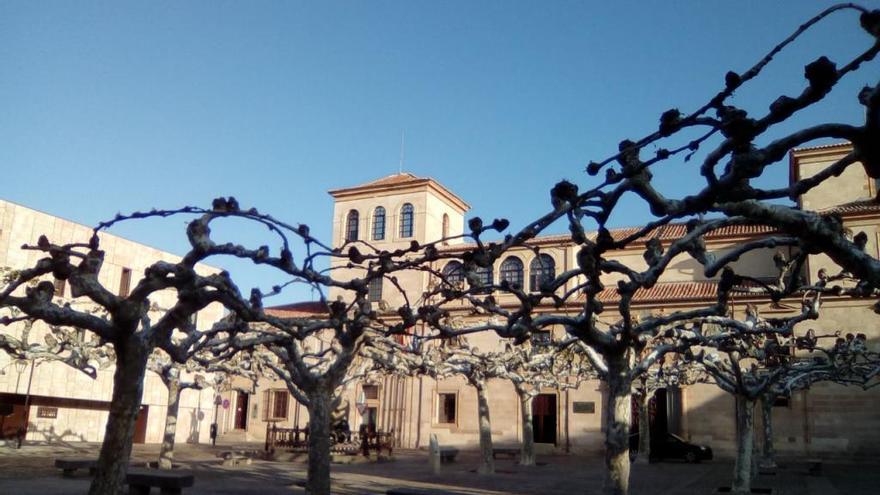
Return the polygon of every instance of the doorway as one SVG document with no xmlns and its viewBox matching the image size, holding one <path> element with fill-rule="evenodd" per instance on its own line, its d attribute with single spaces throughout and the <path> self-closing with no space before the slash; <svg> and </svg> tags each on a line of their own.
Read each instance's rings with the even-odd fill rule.
<svg viewBox="0 0 880 495">
<path fill-rule="evenodd" d="M 238 390 L 237 395 L 234 423 L 234 429 L 243 430 L 247 430 L 247 414 L 249 402 L 249 394 Z"/>
<path fill-rule="evenodd" d="M 144 444 L 146 439 L 147 423 L 149 406 L 143 405 L 140 409 L 137 416 L 134 432 L 133 443 Z"/>
<path fill-rule="evenodd" d="M 557 438 L 557 398 L 555 394 L 540 394 L 533 399 L 532 408 L 532 417 L 534 440 L 535 443 L 545 443 L 556 444 Z"/>
<path fill-rule="evenodd" d="M 377 430 L 378 407 L 367 407 L 364 414 L 363 418 L 362 423 L 367 426 L 368 431 L 375 432 Z"/>
</svg>

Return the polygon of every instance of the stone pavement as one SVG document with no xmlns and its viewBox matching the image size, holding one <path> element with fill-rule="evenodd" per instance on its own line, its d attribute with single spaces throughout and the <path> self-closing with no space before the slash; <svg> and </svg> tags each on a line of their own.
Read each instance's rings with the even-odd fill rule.
<svg viewBox="0 0 880 495">
<path fill-rule="evenodd" d="M 463 452 L 456 463 L 445 466 L 440 476 L 431 474 L 425 451 L 404 450 L 396 452 L 394 461 L 381 463 L 334 464 L 333 469 L 334 494 L 384 494 L 388 488 L 403 486 L 452 490 L 475 495 L 519 494 L 599 494 L 604 469 L 601 458 L 576 456 L 539 456 L 540 466 L 520 467 L 514 461 L 497 460 L 497 474 L 486 476 L 476 475 L 477 456 L 475 452 Z M 303 485 L 307 466 L 302 462 L 282 462 L 255 460 L 251 466 L 222 467 L 217 453 L 234 449 L 259 450 L 260 444 L 232 446 L 181 445 L 176 454 L 176 462 L 195 472 L 196 486 L 183 492 L 190 495 L 258 493 L 264 495 L 304 493 Z M 75 443 L 62 446 L 27 445 L 20 450 L 0 446 L 0 494 L 23 495 L 84 494 L 87 490 L 89 478 L 85 472 L 72 479 L 63 478 L 53 464 L 55 457 L 96 456 L 100 445 Z M 784 464 L 775 476 L 760 476 L 753 486 L 771 488 L 779 495 L 874 495 L 880 482 L 880 462 L 872 464 L 825 463 L 822 476 L 808 476 L 805 463 L 792 460 Z M 695 465 L 676 462 L 634 465 L 631 480 L 631 494 L 682 495 L 715 493 L 719 486 L 729 485 L 733 463 L 724 459 Z M 158 451 L 158 445 L 137 445 L 134 450 L 133 463 L 154 460 Z"/>
</svg>

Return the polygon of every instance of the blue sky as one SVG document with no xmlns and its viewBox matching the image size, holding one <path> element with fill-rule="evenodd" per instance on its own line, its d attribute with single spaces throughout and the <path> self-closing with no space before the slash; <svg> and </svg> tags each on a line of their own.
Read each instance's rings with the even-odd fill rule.
<svg viewBox="0 0 880 495">
<path fill-rule="evenodd" d="M 472 213 L 486 218 L 507 217 L 515 228 L 549 209 L 549 188 L 562 177 L 588 187 L 585 164 L 613 153 L 621 139 L 638 137 L 655 129 L 660 113 L 670 108 L 693 109 L 721 88 L 727 70 L 744 71 L 829 1 L 729 2 L 685 1 L 420 2 L 0 2 L 0 165 L 3 171 L 3 198 L 90 225 L 121 211 L 209 204 L 212 198 L 227 194 L 287 221 L 308 223 L 317 235 L 329 241 L 332 205 L 327 189 L 362 183 L 397 171 L 401 130 L 406 132 L 405 170 L 435 178 L 472 204 Z M 822 54 L 841 62 L 870 46 L 854 13 L 836 14 L 781 55 L 759 82 L 740 91 L 735 102 L 759 114 L 780 94 L 797 94 L 804 88 L 803 66 Z M 822 121 L 858 122 L 863 115 L 855 96 L 859 87 L 878 78 L 876 61 L 840 85 L 833 96 L 779 131 Z M 113 232 L 178 254 L 184 249 L 183 219 L 125 225 Z M 670 164 L 657 174 L 659 183 L 668 194 L 681 194 L 699 185 L 693 164 Z M 261 271 L 230 265 L 243 291 L 279 282 Z M 634 202 L 613 219 L 616 225 L 641 224 L 648 216 Z M 260 244 L 261 233 L 239 231 L 237 239 Z M 767 181 L 785 181 L 786 164 L 780 163 Z M 309 298 L 307 292 L 285 293 L 284 300 Z"/>
</svg>

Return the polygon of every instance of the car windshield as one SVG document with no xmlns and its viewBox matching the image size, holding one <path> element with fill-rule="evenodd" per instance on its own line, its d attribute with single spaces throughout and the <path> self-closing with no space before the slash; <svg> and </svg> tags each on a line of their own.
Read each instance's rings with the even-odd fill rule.
<svg viewBox="0 0 880 495">
<path fill-rule="evenodd" d="M 669 437 L 683 443 L 686 443 L 686 441 L 682 438 L 674 434 L 670 433 L 669 432 Z"/>
</svg>

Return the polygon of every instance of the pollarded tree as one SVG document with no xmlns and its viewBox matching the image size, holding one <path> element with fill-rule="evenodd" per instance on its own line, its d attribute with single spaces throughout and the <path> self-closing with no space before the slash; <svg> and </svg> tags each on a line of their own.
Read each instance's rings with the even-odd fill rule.
<svg viewBox="0 0 880 495">
<path fill-rule="evenodd" d="M 535 465 L 534 433 L 532 405 L 534 399 L 542 390 L 551 389 L 560 390 L 577 388 L 584 380 L 597 377 L 588 361 L 578 351 L 579 346 L 573 341 L 556 342 L 552 340 L 552 335 L 548 333 L 532 340 L 530 344 L 515 346 L 507 345 L 504 352 L 498 356 L 498 377 L 507 380 L 514 386 L 520 406 L 521 432 L 522 440 L 519 465 Z"/>
<path fill-rule="evenodd" d="M 374 327 L 386 332 L 403 331 L 417 319 L 402 307 L 403 321 L 390 326 L 382 324 L 368 301 L 368 281 L 425 263 L 437 253 L 417 245 L 392 253 L 361 253 L 353 246 L 346 252 L 325 246 L 311 236 L 306 225 L 289 225 L 254 209 L 242 210 L 234 198 L 216 199 L 210 209 L 192 207 L 136 213 L 98 224 L 91 239 L 67 244 L 55 244 L 42 235 L 36 245 L 22 246 L 46 255 L 31 267 L 21 270 L 0 292 L 0 307 L 15 307 L 28 317 L 56 325 L 75 327 L 94 334 L 111 346 L 117 359 L 110 413 L 99 459 L 98 472 L 90 488 L 91 495 L 123 492 L 135 421 L 142 397 L 144 376 L 149 356 L 158 348 L 179 364 L 186 362 L 194 349 L 211 342 L 243 343 L 248 339 L 235 339 L 236 334 L 251 332 L 250 325 L 266 327 L 264 344 L 273 345 L 287 360 L 302 389 L 311 395 L 310 412 L 316 433 L 329 432 L 329 398 L 348 370 L 365 330 Z M 190 247 L 179 262 L 159 261 L 151 264 L 126 296 L 117 295 L 102 285 L 100 275 L 104 259 L 98 232 L 123 221 L 145 218 L 162 218 L 176 215 L 195 215 L 185 231 Z M 263 293 L 256 288 L 245 298 L 226 272 L 206 274 L 199 264 L 221 257 L 235 258 L 275 269 L 285 284 L 274 286 L 270 294 L 278 293 L 289 283 L 304 283 L 323 293 L 329 286 L 347 292 L 349 301 L 326 303 L 326 312 L 309 318 L 285 318 L 272 315 L 263 310 Z M 223 219 L 234 219 L 266 229 L 279 240 L 274 250 L 265 245 L 254 248 L 212 239 L 212 226 Z M 319 433 L 312 437 L 309 487 L 312 493 L 329 493 L 329 445 Z M 363 277 L 340 280 L 322 272 L 314 260 L 332 257 L 347 259 L 353 263 L 372 262 L 372 267 Z M 28 287 L 49 274 L 68 283 L 74 300 L 83 300 L 107 314 L 102 316 L 78 309 L 77 305 L 53 302 L 54 285 L 47 280 Z M 231 315 L 205 329 L 196 329 L 191 323 L 194 314 L 212 304 L 222 304 Z M 301 342 L 323 331 L 332 342 L 328 349 L 315 353 L 303 353 Z M 153 316 L 151 297 L 169 293 L 175 299 L 161 315 Z M 299 240 L 301 262 L 295 262 L 291 240 Z M 325 364 L 311 365 L 311 357 Z"/>
<path fill-rule="evenodd" d="M 594 176 L 605 170 L 605 177 L 582 192 L 577 185 L 565 180 L 550 190 L 553 210 L 496 244 L 480 240 L 485 227 L 478 217 L 468 223 L 476 245 L 461 254 L 465 277 L 472 289 L 444 285 L 439 290 L 468 300 L 472 306 L 501 317 L 498 325 L 480 326 L 521 342 L 537 330 L 560 325 L 594 352 L 594 367 L 605 374 L 608 385 L 608 409 L 605 428 L 607 473 L 603 493 L 618 495 L 627 493 L 629 476 L 628 441 L 632 381 L 651 367 L 662 355 L 679 348 L 687 332 L 679 330 L 679 324 L 697 318 L 726 318 L 732 294 L 744 293 L 774 302 L 803 292 L 802 269 L 809 254 L 824 253 L 860 282 L 855 289 L 841 292 L 867 297 L 876 296 L 880 281 L 880 262 L 865 251 L 865 234 L 850 237 L 837 216 L 781 204 L 780 200 L 795 199 L 859 162 L 871 177 L 880 177 L 880 82 L 862 89 L 857 98 L 866 109 L 863 125 L 824 123 L 789 133 L 781 124 L 824 98 L 840 80 L 870 63 L 880 51 L 880 11 L 870 11 L 853 3 L 830 7 L 809 20 L 747 71 L 727 73 L 723 88 L 700 107 L 688 114 L 672 108 L 661 116 L 658 130 L 639 139 L 621 141 L 616 154 L 588 165 L 587 172 Z M 806 87 L 796 96 L 780 96 L 756 117 L 730 103 L 736 91 L 754 81 L 777 54 L 830 14 L 854 10 L 868 36 L 865 49 L 840 66 L 822 56 L 805 67 Z M 575 267 L 542 282 L 539 294 L 528 293 L 505 282 L 481 288 L 482 274 L 513 248 L 521 247 L 558 220 L 566 220 L 577 250 Z M 638 292 L 651 290 L 677 257 L 688 255 L 701 265 L 703 274 L 718 284 L 715 304 L 636 321 L 633 317 L 633 302 Z M 758 180 L 769 167 L 785 158 L 791 149 L 824 139 L 846 139 L 852 143 L 853 151 L 810 177 L 796 178 L 786 187 L 766 187 Z M 686 162 L 695 161 L 703 182 L 695 189 L 675 198 L 658 190 L 651 171 L 681 157 Z M 790 260 L 779 260 L 780 276 L 775 284 L 737 274 L 734 264 L 744 256 L 787 246 L 797 254 Z M 626 195 L 641 200 L 655 219 L 642 227 L 613 234 L 606 225 L 614 213 L 620 214 L 619 200 Z M 737 227 L 763 233 L 720 254 L 707 251 L 705 237 Z M 614 258 L 614 254 L 644 243 L 644 262 L 630 266 Z M 683 222 L 687 232 L 665 244 L 658 234 L 676 222 Z M 477 293 L 493 290 L 514 295 L 515 308 Z M 467 332 L 443 325 L 442 310 L 430 322 L 445 336 Z M 668 341 L 644 354 L 647 339 L 657 335 L 665 327 Z M 615 303 L 617 324 L 604 323 L 600 317 L 609 302 Z M 735 332 L 751 332 L 743 326 L 729 328 Z M 617 288 L 605 287 L 611 281 Z"/>
<path fill-rule="evenodd" d="M 172 467 L 181 394 L 186 389 L 200 390 L 209 386 L 204 376 L 200 374 L 193 374 L 193 365 L 189 363 L 183 365 L 176 363 L 166 356 L 158 351 L 151 355 L 146 368 L 155 373 L 166 387 L 168 393 L 167 397 L 165 425 L 158 463 L 159 469 L 171 469 Z M 187 374 L 192 375 L 191 378 L 185 378 Z"/>
<path fill-rule="evenodd" d="M 761 318 L 752 306 L 745 321 L 728 318 L 716 318 L 711 321 L 712 331 L 695 330 L 690 344 L 698 344 L 699 350 L 687 350 L 684 359 L 699 362 L 720 388 L 734 396 L 736 401 L 737 447 L 732 493 L 743 494 L 751 493 L 754 441 L 754 412 L 757 401 L 823 381 L 849 385 L 856 384 L 868 388 L 880 372 L 880 363 L 876 353 L 868 352 L 864 337 L 841 342 L 826 348 L 817 345 L 817 339 L 836 335 L 817 336 L 810 329 L 804 338 L 790 339 L 795 325 L 804 320 L 803 315 L 813 314 L 820 302 L 817 297 L 811 301 L 805 301 L 801 315 L 777 318 Z M 779 344 L 780 340 L 795 340 L 797 348 L 807 350 L 809 354 L 804 356 L 790 356 L 790 347 Z M 749 326 L 750 332 L 723 332 L 726 337 L 718 338 L 714 332 L 732 326 Z"/>
<path fill-rule="evenodd" d="M 709 381 L 709 376 L 701 366 L 695 363 L 679 359 L 677 355 L 667 355 L 656 364 L 638 377 L 633 383 L 633 392 L 638 400 L 638 435 L 639 440 L 637 453 L 635 460 L 640 463 L 647 463 L 650 459 L 650 451 L 652 440 L 650 424 L 650 402 L 658 390 L 666 388 L 679 388 Z"/>
<path fill-rule="evenodd" d="M 0 317 L 0 325 L 11 325 L 20 321 L 18 336 L 0 334 L 0 349 L 15 360 L 53 362 L 61 362 L 84 373 L 93 379 L 97 378 L 97 371 L 111 366 L 114 362 L 112 351 L 103 345 L 98 339 L 90 338 L 82 331 L 61 326 L 49 326 L 48 331 L 43 334 L 43 343 L 38 343 L 32 339 L 35 321 L 18 315 L 19 311 L 11 311 L 12 315 Z"/>
<path fill-rule="evenodd" d="M 760 463 L 761 468 L 775 468 L 776 464 L 773 431 L 772 408 L 777 398 L 782 397 L 790 398 L 794 391 L 809 389 L 813 384 L 824 382 L 855 386 L 867 389 L 880 385 L 880 353 L 868 349 L 866 334 L 861 333 L 855 334 L 849 333 L 842 337 L 835 333 L 836 340 L 833 346 L 817 346 L 818 340 L 821 336 L 816 336 L 814 331 L 808 330 L 804 336 L 789 340 L 788 345 L 782 346 L 770 341 L 765 346 L 765 359 L 769 361 L 768 367 L 789 366 L 791 370 L 786 377 L 767 389 L 760 397 L 762 418 L 762 453 Z M 801 351 L 798 355 L 791 355 L 791 348 Z"/>
</svg>

